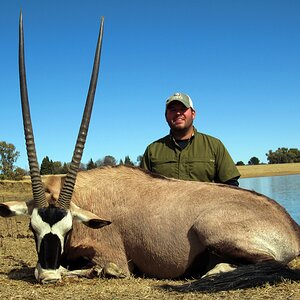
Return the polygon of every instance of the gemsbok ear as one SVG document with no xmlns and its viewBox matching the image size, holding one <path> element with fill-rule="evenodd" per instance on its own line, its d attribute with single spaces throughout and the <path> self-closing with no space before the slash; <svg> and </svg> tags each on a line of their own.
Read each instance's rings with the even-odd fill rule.
<svg viewBox="0 0 300 300">
<path fill-rule="evenodd" d="M 11 217 L 21 215 L 31 215 L 34 205 L 33 200 L 31 200 L 26 202 L 24 201 L 12 201 L 0 204 L 0 216 L 3 217 Z"/>
<path fill-rule="evenodd" d="M 90 212 L 86 210 L 82 209 L 76 205 L 72 202 L 70 204 L 70 208 L 72 215 L 76 221 L 81 222 L 88 227 L 95 229 L 99 229 L 100 228 L 111 224 L 111 221 L 104 220 L 99 217 L 91 212 Z"/>
</svg>

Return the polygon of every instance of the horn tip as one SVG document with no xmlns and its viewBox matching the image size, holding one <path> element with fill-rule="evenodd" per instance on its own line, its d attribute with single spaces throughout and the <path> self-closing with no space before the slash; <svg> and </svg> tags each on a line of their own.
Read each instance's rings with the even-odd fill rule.
<svg viewBox="0 0 300 300">
<path fill-rule="evenodd" d="M 22 10 L 20 10 L 19 24 L 20 27 L 24 26 L 23 25 L 23 19 Z"/>
</svg>

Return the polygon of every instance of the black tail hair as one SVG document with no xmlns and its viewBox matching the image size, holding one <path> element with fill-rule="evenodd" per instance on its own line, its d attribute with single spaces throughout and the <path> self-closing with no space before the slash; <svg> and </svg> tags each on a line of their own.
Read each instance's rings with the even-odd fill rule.
<svg viewBox="0 0 300 300">
<path fill-rule="evenodd" d="M 272 284 L 282 282 L 285 280 L 300 281 L 300 269 L 292 269 L 276 262 L 264 262 L 260 263 L 240 266 L 233 271 L 213 275 L 196 280 L 189 283 L 178 286 L 170 285 L 164 285 L 159 287 L 171 291 L 184 292 L 195 292 L 199 291 L 211 292 L 224 291 L 249 288 L 254 287 L 261 286 L 267 283 Z"/>
</svg>

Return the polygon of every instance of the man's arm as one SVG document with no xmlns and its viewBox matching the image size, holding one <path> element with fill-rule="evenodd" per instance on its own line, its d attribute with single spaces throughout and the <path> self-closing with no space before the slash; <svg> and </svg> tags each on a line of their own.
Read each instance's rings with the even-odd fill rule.
<svg viewBox="0 0 300 300">
<path fill-rule="evenodd" d="M 225 184 L 234 186 L 238 187 L 239 186 L 238 177 L 234 178 L 233 178 L 225 182 Z"/>
</svg>

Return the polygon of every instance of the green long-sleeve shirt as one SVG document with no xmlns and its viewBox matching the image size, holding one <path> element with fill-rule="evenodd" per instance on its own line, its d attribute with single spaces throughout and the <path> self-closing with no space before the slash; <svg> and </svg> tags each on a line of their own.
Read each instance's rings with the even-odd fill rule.
<svg viewBox="0 0 300 300">
<path fill-rule="evenodd" d="M 208 135 L 198 132 L 194 128 L 194 134 L 183 149 L 180 146 L 170 134 L 150 144 L 146 149 L 141 162 L 141 167 L 145 169 L 168 177 L 186 180 L 193 180 L 198 181 L 223 183 L 234 178 L 239 178 L 240 174 L 235 165 L 231 157 L 222 142 L 218 139 Z"/>
</svg>

